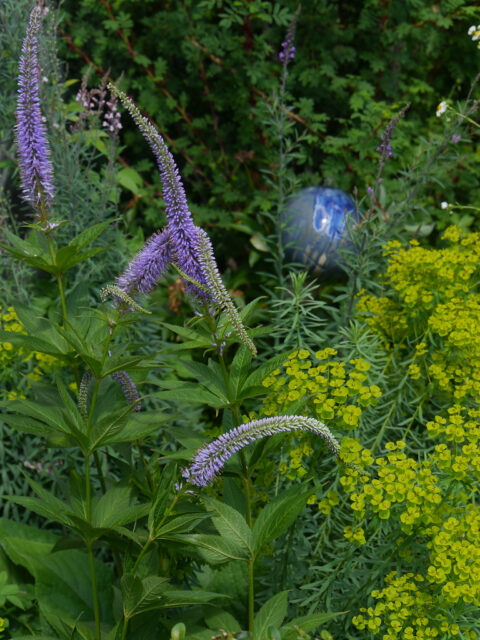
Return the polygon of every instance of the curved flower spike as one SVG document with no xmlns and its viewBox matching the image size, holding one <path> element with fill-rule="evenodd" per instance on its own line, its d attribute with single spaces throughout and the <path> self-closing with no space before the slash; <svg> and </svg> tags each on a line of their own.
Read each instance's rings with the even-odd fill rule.
<svg viewBox="0 0 480 640">
<path fill-rule="evenodd" d="M 39 30 L 42 16 L 42 9 L 37 5 L 31 12 L 26 34 L 22 47 L 22 52 L 19 63 L 18 94 L 16 117 L 17 123 L 15 128 L 19 161 L 19 168 L 24 198 L 36 207 L 43 204 L 44 209 L 40 214 L 41 223 L 46 223 L 46 209 L 54 199 L 53 169 L 49 158 L 50 154 L 45 127 L 40 109 L 38 74 L 37 39 L 36 35 Z"/>
<path fill-rule="evenodd" d="M 309 431 L 323 438 L 334 455 L 338 456 L 340 452 L 340 447 L 336 439 L 325 425 L 315 419 L 302 416 L 277 416 L 253 421 L 239 426 L 222 435 L 196 452 L 193 462 L 182 474 L 187 481 L 198 486 L 205 486 L 212 482 L 216 476 L 220 473 L 228 459 L 235 453 L 252 442 L 263 437 L 283 432 L 296 431 Z"/>
<path fill-rule="evenodd" d="M 168 224 L 169 242 L 172 254 L 172 261 L 191 278 L 205 285 L 205 279 L 196 250 L 197 242 L 197 229 L 194 224 L 188 206 L 184 189 L 179 172 L 172 155 L 154 125 L 145 117 L 141 113 L 133 101 L 111 83 L 107 86 L 119 99 L 129 112 L 153 151 L 159 168 L 163 186 L 163 195 L 166 207 L 166 213 Z M 187 289 L 201 297 L 205 298 L 205 293 L 187 281 Z"/>
<path fill-rule="evenodd" d="M 136 412 L 141 411 L 141 404 L 139 400 L 140 396 L 134 383 L 128 374 L 124 371 L 117 371 L 110 375 L 121 387 L 128 404 L 130 405 L 134 404 L 133 411 Z"/>
<path fill-rule="evenodd" d="M 198 249 L 200 261 L 207 281 L 207 286 L 216 302 L 225 313 L 229 319 L 235 332 L 241 341 L 252 353 L 255 356 L 257 352 L 255 345 L 248 335 L 234 304 L 224 285 L 217 267 L 213 252 L 211 242 L 206 233 L 201 229 L 197 227 L 198 239 Z"/>
<path fill-rule="evenodd" d="M 111 376 L 121 387 L 128 404 L 130 405 L 134 404 L 133 411 L 137 412 L 141 410 L 140 396 L 134 383 L 128 374 L 124 371 L 118 371 L 111 374 Z M 82 377 L 79 387 L 78 396 L 78 404 L 80 412 L 86 422 L 88 418 L 87 400 L 88 398 L 88 388 L 93 378 L 92 370 L 87 370 Z"/>
</svg>

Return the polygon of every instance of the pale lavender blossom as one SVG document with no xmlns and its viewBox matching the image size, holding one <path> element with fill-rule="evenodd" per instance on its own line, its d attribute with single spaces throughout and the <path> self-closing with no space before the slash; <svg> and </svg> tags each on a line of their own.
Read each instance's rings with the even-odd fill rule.
<svg viewBox="0 0 480 640">
<path fill-rule="evenodd" d="M 47 208 L 54 200 L 53 170 L 50 160 L 50 155 L 45 124 L 40 110 L 39 87 L 39 69 L 37 53 L 37 39 L 36 35 L 39 30 L 42 16 L 42 9 L 37 6 L 31 12 L 26 34 L 22 47 L 22 52 L 19 63 L 18 94 L 16 117 L 17 123 L 15 128 L 19 161 L 20 174 L 24 198 L 37 208 L 41 203 Z M 39 217 L 45 222 L 46 215 L 43 211 Z"/>
<path fill-rule="evenodd" d="M 147 294 L 155 288 L 160 278 L 170 263 L 172 257 L 169 242 L 169 233 L 167 229 L 156 233 L 146 242 L 144 246 L 134 257 L 123 274 L 117 278 L 116 285 L 126 293 L 130 295 L 137 293 Z"/>
<path fill-rule="evenodd" d="M 151 122 L 142 115 L 132 100 L 110 83 L 109 87 L 112 92 L 124 105 L 134 120 L 153 151 L 159 168 L 163 186 L 163 196 L 166 208 L 166 214 L 168 225 L 169 242 L 172 262 L 185 274 L 191 279 L 205 286 L 206 282 L 197 251 L 197 237 L 199 229 L 194 224 L 188 206 L 184 189 L 178 169 L 172 156 L 159 133 Z M 186 289 L 201 297 L 205 297 L 205 291 L 187 279 L 186 284 Z"/>
<path fill-rule="evenodd" d="M 205 486 L 212 482 L 217 475 L 221 472 L 226 462 L 237 452 L 249 444 L 263 437 L 283 432 L 296 431 L 309 431 L 323 438 L 331 451 L 335 456 L 339 456 L 340 450 L 339 444 L 326 425 L 313 418 L 301 416 L 278 416 L 253 421 L 239 426 L 220 436 L 215 440 L 197 451 L 191 465 L 182 472 L 183 477 L 189 482 L 197 486 Z"/>
<path fill-rule="evenodd" d="M 130 405 L 134 405 L 133 410 L 135 412 L 141 411 L 141 404 L 139 400 L 140 397 L 138 392 L 134 383 L 128 374 L 124 371 L 114 372 L 111 376 L 121 387 L 128 404 Z"/>
<path fill-rule="evenodd" d="M 110 100 L 105 103 L 105 107 L 104 118 L 102 124 L 102 126 L 107 128 L 111 133 L 116 134 L 122 127 L 120 114 L 117 109 L 118 101 L 115 95 Z"/>
<path fill-rule="evenodd" d="M 451 140 L 453 144 L 457 144 L 459 143 L 461 139 L 461 135 L 459 134 L 452 134 L 451 139 Z"/>
</svg>

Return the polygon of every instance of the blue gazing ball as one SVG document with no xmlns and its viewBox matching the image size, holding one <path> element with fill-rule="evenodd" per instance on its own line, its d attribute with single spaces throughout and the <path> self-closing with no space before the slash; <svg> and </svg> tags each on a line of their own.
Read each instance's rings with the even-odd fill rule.
<svg viewBox="0 0 480 640">
<path fill-rule="evenodd" d="M 301 190 L 288 200 L 282 215 L 282 222 L 284 229 L 282 235 L 282 243 L 288 260 L 302 263 L 310 272 L 319 277 L 332 278 L 340 277 L 344 272 L 340 265 L 344 263 L 339 253 L 341 247 L 351 246 L 351 242 L 348 238 L 348 232 L 360 218 L 353 199 L 342 190 L 328 187 L 310 187 Z M 347 226 L 347 216 L 350 219 Z"/>
</svg>

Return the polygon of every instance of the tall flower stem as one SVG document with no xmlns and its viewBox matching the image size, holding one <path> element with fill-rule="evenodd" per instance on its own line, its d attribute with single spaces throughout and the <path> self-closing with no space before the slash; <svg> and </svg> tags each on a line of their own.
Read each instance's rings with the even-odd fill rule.
<svg viewBox="0 0 480 640">
<path fill-rule="evenodd" d="M 92 546 L 92 542 L 87 542 L 87 547 L 91 577 L 93 598 L 94 610 L 95 623 L 96 635 L 96 640 L 101 640 L 100 614 L 99 597 L 96 576 L 93 553 Z"/>
<path fill-rule="evenodd" d="M 60 297 L 62 309 L 63 320 L 64 326 L 67 321 L 67 313 L 65 297 L 61 273 L 57 273 L 56 276 Z M 56 263 L 56 258 L 52 240 L 48 231 L 46 234 L 49 247 L 50 255 L 52 260 L 52 264 L 55 265 Z"/>
<path fill-rule="evenodd" d="M 255 558 L 251 556 L 248 562 L 248 619 L 249 631 L 252 636 L 254 636 L 254 564 Z M 248 526 L 251 527 L 251 509 L 250 488 L 250 484 L 247 465 L 244 450 L 240 452 L 243 474 L 242 482 L 243 480 L 246 506 L 246 521 Z"/>
<path fill-rule="evenodd" d="M 248 467 L 244 451 L 241 449 L 240 454 L 242 469 L 242 483 L 244 488 L 245 502 L 245 518 L 248 526 L 251 527 L 251 507 L 250 482 L 248 472 Z M 248 619 L 249 631 L 253 638 L 254 630 L 254 562 L 255 558 L 251 557 L 248 562 Z M 233 416 L 234 426 L 238 427 L 241 423 L 239 412 L 239 408 L 232 396 L 230 378 L 223 356 L 219 352 L 219 360 L 226 387 L 229 400 Z"/>
<path fill-rule="evenodd" d="M 96 640 L 101 640 L 99 598 L 92 546 L 93 543 L 88 539 L 86 543 L 89 560 L 94 607 L 94 611 L 96 632 Z M 90 465 L 90 453 L 85 453 L 85 483 L 86 505 L 86 519 L 89 524 L 91 521 L 91 488 Z M 99 381 L 95 379 L 87 425 L 87 435 L 89 438 L 93 421 L 93 417 L 99 386 Z"/>
</svg>

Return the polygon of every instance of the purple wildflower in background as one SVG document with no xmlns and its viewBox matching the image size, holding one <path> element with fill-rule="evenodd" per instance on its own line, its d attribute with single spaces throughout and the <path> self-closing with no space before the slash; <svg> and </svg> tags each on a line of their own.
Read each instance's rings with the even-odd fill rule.
<svg viewBox="0 0 480 640">
<path fill-rule="evenodd" d="M 146 242 L 144 246 L 134 257 L 123 274 L 117 278 L 116 285 L 126 293 L 130 295 L 137 293 L 147 294 L 153 290 L 171 261 L 171 255 L 169 243 L 169 234 L 167 229 L 156 233 Z"/>
<path fill-rule="evenodd" d="M 130 405 L 134 404 L 133 411 L 136 412 L 141 411 L 141 404 L 139 400 L 140 397 L 137 390 L 135 385 L 129 375 L 124 371 L 114 372 L 111 376 L 121 387 L 128 404 Z"/>
<path fill-rule="evenodd" d="M 18 94 L 16 117 L 17 123 L 15 128 L 19 160 L 19 166 L 24 198 L 36 207 L 41 203 L 48 207 L 54 199 L 53 169 L 49 158 L 50 154 L 47 139 L 46 128 L 43 122 L 40 108 L 38 74 L 37 41 L 36 35 L 40 27 L 42 15 L 42 9 L 37 6 L 31 12 L 26 34 L 22 47 L 22 52 L 19 63 Z M 44 222 L 45 213 L 40 216 Z"/>
<path fill-rule="evenodd" d="M 398 122 L 409 108 L 410 104 L 406 104 L 399 112 L 387 125 L 384 132 L 381 137 L 380 144 L 376 149 L 376 151 L 380 152 L 379 174 L 380 176 L 381 169 L 387 158 L 392 158 L 391 141 L 394 130 Z"/>
<path fill-rule="evenodd" d="M 207 486 L 221 472 L 225 464 L 233 454 L 252 442 L 263 437 L 283 432 L 296 431 L 309 431 L 323 438 L 329 448 L 335 456 L 339 456 L 340 446 L 326 425 L 314 419 L 302 416 L 277 416 L 253 421 L 239 426 L 222 435 L 196 452 L 193 462 L 188 468 L 183 470 L 182 475 L 189 482 L 198 486 Z"/>
<path fill-rule="evenodd" d="M 459 134 L 452 134 L 451 138 L 451 142 L 452 140 L 453 144 L 457 144 L 459 143 L 461 139 L 461 135 Z"/>
<path fill-rule="evenodd" d="M 393 154 L 391 150 L 391 145 L 382 140 L 380 144 L 376 149 L 376 151 L 381 153 L 386 158 L 392 158 Z"/>
<path fill-rule="evenodd" d="M 198 228 L 194 224 L 188 206 L 184 189 L 178 169 L 172 156 L 160 135 L 150 121 L 142 115 L 132 100 L 110 83 L 109 87 L 113 94 L 118 97 L 129 112 L 152 149 L 157 161 L 163 185 L 163 195 L 166 207 L 170 248 L 172 261 L 183 272 L 192 279 L 203 285 L 207 285 L 199 259 L 197 249 L 197 238 Z M 186 289 L 204 298 L 206 293 L 187 280 Z"/>
<path fill-rule="evenodd" d="M 290 61 L 294 59 L 296 49 L 294 45 L 296 25 L 300 11 L 301 11 L 301 5 L 299 5 L 289 26 L 285 40 L 281 45 L 282 48 L 278 55 L 280 62 L 286 67 Z"/>
</svg>

